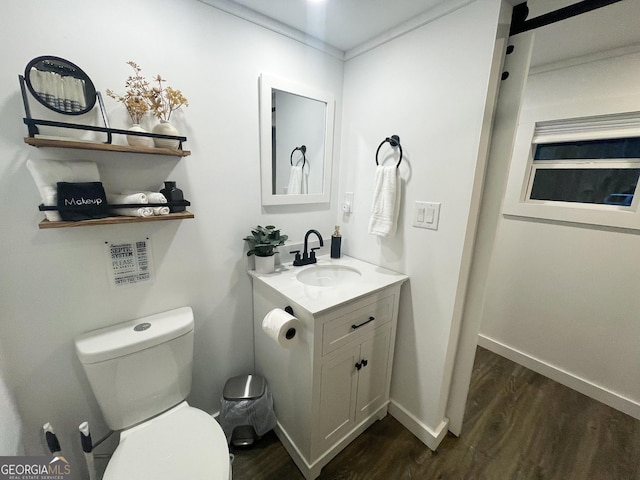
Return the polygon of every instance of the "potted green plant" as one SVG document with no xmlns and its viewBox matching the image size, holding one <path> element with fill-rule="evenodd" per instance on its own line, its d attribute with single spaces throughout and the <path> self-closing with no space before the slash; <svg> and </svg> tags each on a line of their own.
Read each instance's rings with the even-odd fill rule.
<svg viewBox="0 0 640 480">
<path fill-rule="evenodd" d="M 274 271 L 275 267 L 275 255 L 278 246 L 284 245 L 285 241 L 288 239 L 288 235 L 282 235 L 279 229 L 272 225 L 264 227 L 258 226 L 251 230 L 251 235 L 244 238 L 249 244 L 248 256 L 255 255 L 255 269 L 257 273 L 270 273 Z"/>
</svg>

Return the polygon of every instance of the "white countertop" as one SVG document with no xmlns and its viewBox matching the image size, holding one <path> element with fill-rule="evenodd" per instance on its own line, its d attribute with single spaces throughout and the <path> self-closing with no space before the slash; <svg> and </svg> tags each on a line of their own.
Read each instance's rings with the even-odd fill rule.
<svg viewBox="0 0 640 480">
<path fill-rule="evenodd" d="M 408 279 L 406 275 L 350 257 L 344 256 L 338 259 L 333 259 L 328 255 L 320 255 L 317 263 L 300 267 L 295 267 L 290 263 L 277 266 L 275 273 L 261 274 L 250 269 L 249 274 L 257 281 L 261 282 L 300 305 L 314 315 L 328 309 L 398 283 L 402 283 Z M 361 276 L 357 280 L 335 286 L 310 286 L 299 281 L 295 278 L 301 271 L 323 265 L 339 265 L 354 268 L 360 272 Z"/>
</svg>

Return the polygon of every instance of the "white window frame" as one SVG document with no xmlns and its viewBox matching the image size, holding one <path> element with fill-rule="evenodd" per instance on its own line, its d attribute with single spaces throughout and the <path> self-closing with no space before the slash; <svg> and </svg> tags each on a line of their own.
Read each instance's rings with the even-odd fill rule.
<svg viewBox="0 0 640 480">
<path fill-rule="evenodd" d="M 551 169 L 640 169 L 640 158 L 635 159 L 611 159 L 578 161 L 560 160 L 534 160 L 531 164 L 527 187 L 524 199 L 525 202 L 556 206 L 574 205 L 580 208 L 588 208 L 609 210 L 636 211 L 640 195 L 638 191 L 640 186 L 636 186 L 636 193 L 630 206 L 626 206 L 605 204 L 598 204 L 586 202 L 572 202 L 531 199 L 531 192 L 537 170 L 540 169 L 546 170 Z"/>
<path fill-rule="evenodd" d="M 632 137 L 640 137 L 640 112 L 630 112 L 565 119 L 551 118 L 544 118 L 540 112 L 533 112 L 529 119 L 523 119 L 518 128 L 514 145 L 512 160 L 503 207 L 503 215 L 515 216 L 555 221 L 632 229 L 640 230 L 640 212 L 638 206 L 640 202 L 638 186 L 631 206 L 606 205 L 586 203 L 537 200 L 529 199 L 535 171 L 540 168 L 640 168 L 640 159 L 566 160 L 532 160 L 537 144 Z"/>
</svg>

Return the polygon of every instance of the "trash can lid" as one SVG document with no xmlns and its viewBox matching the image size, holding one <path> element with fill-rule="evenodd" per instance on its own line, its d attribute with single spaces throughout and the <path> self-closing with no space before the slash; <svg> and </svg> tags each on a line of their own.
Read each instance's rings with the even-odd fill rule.
<svg viewBox="0 0 640 480">
<path fill-rule="evenodd" d="M 227 380 L 224 387 L 223 396 L 226 400 L 246 400 L 258 398 L 264 394 L 266 382 L 263 377 L 256 375 L 240 375 L 242 376 L 233 377 Z"/>
</svg>

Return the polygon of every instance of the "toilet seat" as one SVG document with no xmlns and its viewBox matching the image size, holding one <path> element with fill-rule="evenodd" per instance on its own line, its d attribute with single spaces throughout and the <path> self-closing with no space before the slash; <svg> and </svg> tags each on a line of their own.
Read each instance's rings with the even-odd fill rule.
<svg viewBox="0 0 640 480">
<path fill-rule="evenodd" d="M 218 422 L 205 412 L 189 406 L 185 401 L 168 411 L 141 424 L 121 432 L 120 442 L 113 455 L 103 476 L 103 480 L 174 480 L 179 478 L 194 480 L 228 480 L 230 476 L 229 452 L 226 438 Z"/>
</svg>

